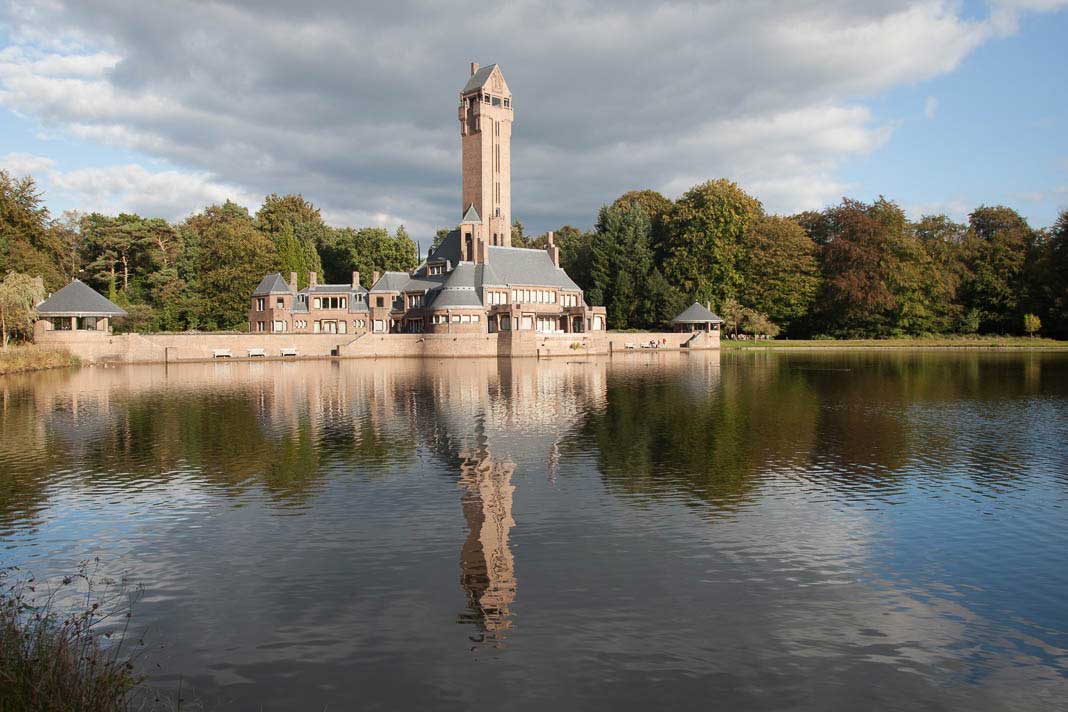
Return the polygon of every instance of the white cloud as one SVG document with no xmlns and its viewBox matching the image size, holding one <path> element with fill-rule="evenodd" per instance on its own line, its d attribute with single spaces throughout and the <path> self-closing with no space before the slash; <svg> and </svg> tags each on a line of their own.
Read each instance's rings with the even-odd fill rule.
<svg viewBox="0 0 1068 712">
<path fill-rule="evenodd" d="M 205 172 L 190 172 L 175 170 L 150 171 L 141 165 L 133 164 L 77 169 L 65 172 L 57 169 L 55 161 L 48 157 L 23 153 L 9 153 L 0 160 L 0 168 L 19 176 L 31 175 L 49 194 L 66 199 L 81 211 L 111 213 L 130 212 L 179 220 L 209 205 L 230 200 L 253 207 L 259 204 L 259 198 L 237 187 L 218 182 Z"/>
<path fill-rule="evenodd" d="M 1042 192 L 1025 192 L 1014 194 L 1014 198 L 1024 202 L 1035 203 L 1041 202 L 1045 200 L 1046 194 Z"/>
<path fill-rule="evenodd" d="M 924 106 L 924 115 L 929 120 L 934 119 L 937 113 L 939 105 L 939 102 L 937 98 L 932 96 L 928 96 L 925 101 Z"/>
<path fill-rule="evenodd" d="M 725 175 L 757 191 L 770 210 L 789 211 L 838 198 L 848 187 L 836 176 L 843 160 L 877 150 L 891 138 L 895 123 L 875 119 L 863 98 L 886 89 L 951 72 L 974 49 L 999 31 L 995 18 L 967 20 L 954 2 L 832 0 L 706 4 L 586 3 L 561 7 L 523 0 L 488 10 L 487 27 L 538 28 L 538 33 L 489 33 L 479 41 L 478 56 L 454 37 L 469 35 L 468 13 L 450 2 L 411 0 L 380 7 L 321 1 L 313 13 L 289 4 L 142 3 L 102 0 L 91 8 L 59 0 L 21 2 L 6 14 L 12 44 L 0 51 L 0 106 L 38 119 L 45 130 L 134 151 L 185 169 L 170 176 L 173 198 L 163 200 L 136 189 L 130 166 L 107 168 L 116 203 L 173 206 L 185 195 L 193 201 L 239 189 L 249 195 L 295 191 L 315 200 L 332 219 L 386 224 L 404 222 L 414 233 L 456 223 L 459 214 L 456 97 L 468 60 L 500 61 L 517 99 L 513 152 L 514 213 L 536 231 L 568 222 L 589 225 L 598 206 L 627 189 L 650 185 L 676 194 L 696 182 Z M 1053 0 L 996 3 L 994 14 L 1051 9 Z M 104 194 L 85 189 L 75 194 L 106 202 Z"/>
<path fill-rule="evenodd" d="M 52 159 L 48 157 L 24 153 L 9 153 L 0 160 L 0 168 L 16 176 L 35 176 L 50 171 L 55 163 Z"/>
</svg>

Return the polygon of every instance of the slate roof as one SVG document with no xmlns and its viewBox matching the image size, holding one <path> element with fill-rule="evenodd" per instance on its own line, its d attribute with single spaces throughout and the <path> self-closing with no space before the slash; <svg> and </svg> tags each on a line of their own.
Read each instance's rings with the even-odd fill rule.
<svg viewBox="0 0 1068 712">
<path fill-rule="evenodd" d="M 281 273 L 273 273 L 265 276 L 253 292 L 253 296 L 262 296 L 277 293 L 290 293 L 290 287 L 286 282 Z"/>
<path fill-rule="evenodd" d="M 491 64 L 476 71 L 469 79 L 461 91 L 462 95 L 480 88 L 488 81 L 494 70 L 498 64 Z"/>
<path fill-rule="evenodd" d="M 366 294 L 368 290 L 361 285 L 354 289 L 350 283 L 345 284 L 318 284 L 314 287 L 310 287 L 300 291 L 308 293 L 329 293 L 333 294 L 342 293 L 350 293 L 357 292 Z"/>
<path fill-rule="evenodd" d="M 480 216 L 473 203 L 472 202 L 462 219 L 461 224 L 481 224 L 482 221 Z"/>
<path fill-rule="evenodd" d="M 532 286 L 547 286 L 573 290 L 580 290 L 579 286 L 569 277 L 563 269 L 555 265 L 546 250 L 525 248 L 490 246 L 488 250 L 489 256 L 488 263 L 492 270 L 494 282 L 485 282 L 497 286 L 527 285 Z"/>
<path fill-rule="evenodd" d="M 430 305 L 435 309 L 469 307 L 481 308 L 483 305 L 477 290 L 480 270 L 473 263 L 463 262 L 457 265 Z"/>
<path fill-rule="evenodd" d="M 673 319 L 671 323 L 722 323 L 723 319 L 713 313 L 705 306 L 695 301 L 693 304 Z"/>
<path fill-rule="evenodd" d="M 370 292 L 398 292 L 403 291 L 403 287 L 411 278 L 407 272 L 398 272 L 388 271 L 380 276 L 379 280 L 372 285 Z"/>
<path fill-rule="evenodd" d="M 37 305 L 37 313 L 42 316 L 89 316 L 112 317 L 126 316 L 127 312 L 79 280 L 76 279 Z"/>
</svg>

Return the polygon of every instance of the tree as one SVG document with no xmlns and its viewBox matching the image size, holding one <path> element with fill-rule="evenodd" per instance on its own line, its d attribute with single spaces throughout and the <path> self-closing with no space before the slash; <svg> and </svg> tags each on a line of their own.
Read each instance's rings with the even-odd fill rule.
<svg viewBox="0 0 1068 712">
<path fill-rule="evenodd" d="M 9 272 L 0 283 L 0 344 L 6 351 L 11 334 L 27 338 L 32 334 L 36 313 L 35 307 L 44 299 L 45 294 L 43 284 L 37 279 L 18 272 Z"/>
<path fill-rule="evenodd" d="M 606 206 L 601 208 L 595 234 L 591 244 L 591 285 L 587 295 L 592 305 L 605 305 L 608 322 L 618 329 L 650 326 L 656 319 L 655 309 L 650 303 L 647 282 L 654 266 L 651 244 L 651 225 L 644 211 L 635 206 L 624 208 Z"/>
<path fill-rule="evenodd" d="M 652 244 L 654 251 L 659 257 L 663 256 L 664 245 L 666 234 L 667 222 L 674 205 L 672 201 L 656 191 L 648 189 L 628 191 L 619 197 L 612 203 L 613 207 L 619 208 L 638 207 L 645 213 L 650 222 Z"/>
<path fill-rule="evenodd" d="M 746 314 L 745 308 L 733 297 L 729 297 L 722 302 L 719 307 L 720 315 L 724 320 L 723 329 L 731 333 L 736 336 L 742 327 Z"/>
<path fill-rule="evenodd" d="M 383 228 L 352 228 L 330 229 L 328 238 L 320 247 L 324 271 L 328 282 L 343 283 L 351 279 L 351 271 L 359 271 L 365 286 L 369 287 L 373 271 L 408 271 L 417 266 L 416 246 L 401 225 L 393 237 Z"/>
<path fill-rule="evenodd" d="M 757 310 L 753 309 L 743 309 L 742 330 L 747 333 L 760 336 L 766 336 L 770 338 L 776 337 L 779 333 L 780 329 L 768 316 Z"/>
<path fill-rule="evenodd" d="M 13 271 L 42 276 L 48 289 L 58 289 L 66 283 L 63 272 L 59 266 L 64 264 L 62 243 L 54 230 L 48 209 L 43 205 L 42 196 L 33 178 L 29 176 L 17 179 L 0 169 L 0 274 Z"/>
<path fill-rule="evenodd" d="M 524 231 L 524 226 L 518 218 L 514 218 L 511 230 L 511 246 L 516 247 L 529 247 L 528 241 Z"/>
<path fill-rule="evenodd" d="M 1042 274 L 1039 279 L 1039 296 L 1042 312 L 1045 318 L 1047 333 L 1060 338 L 1068 338 L 1068 210 L 1063 210 L 1051 230 L 1050 239 L 1045 243 Z"/>
<path fill-rule="evenodd" d="M 731 297 L 737 297 L 743 284 L 743 278 L 739 265 L 743 252 L 744 237 L 749 226 L 763 214 L 761 203 L 743 191 L 733 182 L 721 179 L 704 183 L 691 189 L 677 201 L 668 221 L 664 255 L 666 259 L 665 274 L 683 293 L 694 295 L 700 301 L 711 301 L 719 305 Z"/>
<path fill-rule="evenodd" d="M 1023 320 L 1023 327 L 1028 336 L 1033 338 L 1035 333 L 1041 330 L 1042 324 L 1040 318 L 1033 314 L 1029 313 L 1024 315 Z"/>
<path fill-rule="evenodd" d="M 881 198 L 872 204 L 846 199 L 838 206 L 828 210 L 828 223 L 833 229 L 822 249 L 824 285 L 818 308 L 820 322 L 830 332 L 845 336 L 889 336 L 907 334 L 935 333 L 947 330 L 952 326 L 952 314 L 947 308 L 952 296 L 938 274 L 934 262 L 914 233 L 903 212 L 896 204 Z"/>
<path fill-rule="evenodd" d="M 228 329 L 240 327 L 245 320 L 251 294 L 264 275 L 280 268 L 278 255 L 273 242 L 257 230 L 246 209 L 229 202 L 222 206 L 212 206 L 186 220 L 184 228 L 194 233 L 197 250 L 194 267 L 197 276 L 194 285 L 198 299 L 191 306 L 198 325 L 208 329 Z"/>
<path fill-rule="evenodd" d="M 1022 277 L 1028 257 L 1034 245 L 1035 234 L 1024 218 L 1013 210 L 1003 206 L 981 206 L 970 214 L 968 231 L 962 248 L 964 265 L 967 270 L 962 285 L 963 300 L 966 308 L 974 308 L 980 313 L 982 331 L 1005 333 L 1015 331 L 1021 322 L 1020 299 L 1024 286 Z"/>
<path fill-rule="evenodd" d="M 264 203 L 256 214 L 255 225 L 262 233 L 274 242 L 281 272 L 297 272 L 299 287 L 308 286 L 311 272 L 322 273 L 323 269 L 317 247 L 325 240 L 329 229 L 323 221 L 319 209 L 298 194 L 289 194 L 282 196 L 272 193 L 264 198 Z"/>
<path fill-rule="evenodd" d="M 745 287 L 742 291 L 742 300 L 745 305 L 766 315 L 770 320 L 787 328 L 807 315 L 819 292 L 820 278 L 815 243 L 797 223 L 788 218 L 769 216 L 755 220 L 745 234 L 745 251 L 741 263 Z"/>
</svg>

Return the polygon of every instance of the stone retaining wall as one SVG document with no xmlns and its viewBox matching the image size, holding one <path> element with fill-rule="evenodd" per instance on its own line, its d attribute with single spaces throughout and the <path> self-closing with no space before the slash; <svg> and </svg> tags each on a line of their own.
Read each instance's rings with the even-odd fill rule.
<svg viewBox="0 0 1068 712">
<path fill-rule="evenodd" d="M 215 350 L 228 350 L 233 359 L 248 358 L 249 349 L 262 349 L 269 359 L 281 358 L 282 349 L 295 349 L 299 358 L 497 358 L 575 358 L 634 352 L 625 346 L 658 341 L 661 349 L 678 350 L 694 335 L 669 333 L 625 333 L 598 332 L 570 334 L 545 334 L 531 331 L 503 332 L 492 334 L 363 334 L 358 336 L 331 334 L 108 334 L 104 332 L 56 331 L 42 330 L 35 335 L 37 343 L 66 348 L 86 362 L 159 363 L 212 360 Z M 718 335 L 700 334 L 689 349 L 719 348 Z"/>
</svg>

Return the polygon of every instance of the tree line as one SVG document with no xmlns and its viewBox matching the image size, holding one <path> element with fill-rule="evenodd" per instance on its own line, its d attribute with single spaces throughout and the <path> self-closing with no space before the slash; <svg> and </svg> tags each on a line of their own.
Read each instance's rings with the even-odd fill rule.
<svg viewBox="0 0 1068 712">
<path fill-rule="evenodd" d="M 660 327 L 693 301 L 708 303 L 726 320 L 726 329 L 799 338 L 921 336 L 925 335 L 1041 333 L 1068 338 L 1068 211 L 1063 211 L 1051 229 L 1036 229 L 1009 206 L 980 206 L 961 224 L 944 215 L 926 215 L 912 222 L 898 205 L 884 198 L 868 203 L 847 198 L 827 209 L 786 216 L 767 214 L 760 202 L 726 179 L 695 185 L 675 202 L 652 190 L 629 191 L 600 209 L 594 229 L 586 232 L 567 225 L 555 232 L 562 265 L 585 291 L 591 304 L 605 306 L 612 329 Z M 513 244 L 543 245 L 546 237 L 526 238 L 521 229 L 513 234 Z"/>
<path fill-rule="evenodd" d="M 590 304 L 605 306 L 612 329 L 661 328 L 692 301 L 707 303 L 725 319 L 727 330 L 795 337 L 873 337 L 1036 332 L 1068 338 L 1068 210 L 1049 229 L 1035 229 L 1015 210 L 1002 206 L 980 206 L 961 224 L 944 215 L 928 215 L 912 222 L 899 206 L 883 197 L 869 204 L 847 198 L 827 209 L 786 216 L 767 214 L 759 200 L 723 178 L 692 187 L 675 202 L 652 190 L 629 191 L 600 209 L 592 231 L 565 226 L 555 232 L 562 265 L 585 292 Z M 266 272 L 297 273 L 302 288 L 313 270 L 323 282 L 346 283 L 355 269 L 367 287 L 373 271 L 413 269 L 417 261 L 417 247 L 402 226 L 392 234 L 383 229 L 326 226 L 317 207 L 298 195 L 268 195 L 256 213 L 232 202 L 211 206 L 177 224 L 136 215 L 68 214 L 53 220 L 32 177 L 15 178 L 0 170 L 0 275 L 14 272 L 42 276 L 49 292 L 77 276 L 131 313 L 123 328 L 146 331 L 243 328 L 250 294 Z M 513 246 L 543 247 L 548 236 L 528 236 L 518 219 L 512 229 Z M 449 231 L 439 230 L 435 244 Z"/>
<path fill-rule="evenodd" d="M 359 270 L 365 287 L 375 270 L 408 270 L 416 267 L 416 246 L 402 225 L 392 234 L 380 227 L 336 228 L 324 223 L 318 208 L 299 195 L 268 195 L 255 214 L 233 202 L 210 206 L 176 224 L 134 214 L 107 215 L 67 213 L 55 220 L 43 204 L 42 195 L 32 177 L 16 178 L 0 170 L 0 275 L 16 273 L 43 277 L 47 292 L 53 292 L 77 277 L 128 311 L 129 315 L 117 328 L 142 331 L 222 330 L 244 328 L 251 293 L 265 274 L 297 272 L 299 287 L 307 287 L 310 272 L 317 272 L 322 283 L 349 283 L 352 270 Z"/>
</svg>

